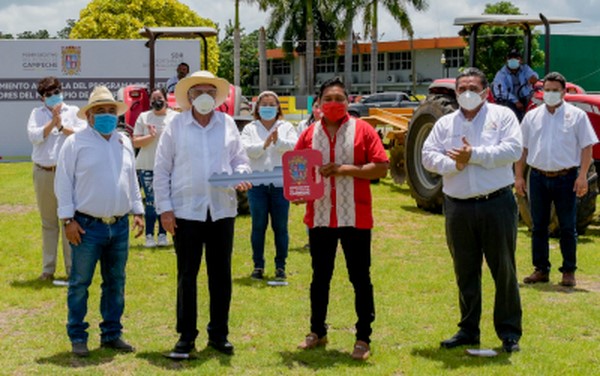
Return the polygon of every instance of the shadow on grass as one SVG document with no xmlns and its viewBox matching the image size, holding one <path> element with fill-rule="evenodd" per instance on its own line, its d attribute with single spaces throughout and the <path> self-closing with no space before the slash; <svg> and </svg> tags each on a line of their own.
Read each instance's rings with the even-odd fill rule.
<svg viewBox="0 0 600 376">
<path fill-rule="evenodd" d="M 253 279 L 249 276 L 244 276 L 246 277 L 242 277 L 234 278 L 232 282 L 238 285 L 252 287 L 258 288 L 262 288 L 271 287 L 267 285 L 268 277 L 263 280 L 257 280 Z"/>
<path fill-rule="evenodd" d="M 35 363 L 42 364 L 52 364 L 56 366 L 68 368 L 77 368 L 92 367 L 112 362 L 116 353 L 114 351 L 106 350 L 90 350 L 90 357 L 79 357 L 69 352 L 62 352 L 48 357 L 38 358 Z"/>
<path fill-rule="evenodd" d="M 215 350 L 208 348 L 204 348 L 203 350 L 194 352 L 189 355 L 191 355 L 190 359 L 172 359 L 167 357 L 168 351 L 162 352 L 143 352 L 137 353 L 136 357 L 144 360 L 156 367 L 162 368 L 166 370 L 179 370 L 195 368 L 200 366 L 210 359 L 217 359 L 221 366 L 231 366 L 231 356 L 219 353 Z"/>
<path fill-rule="evenodd" d="M 547 283 L 524 284 L 520 283 L 520 288 L 529 288 L 537 290 L 541 292 L 548 292 L 569 293 L 567 294 L 574 293 L 589 293 L 590 291 L 586 289 L 577 287 L 568 287 L 557 284 Z"/>
<path fill-rule="evenodd" d="M 389 187 L 391 192 L 399 193 L 410 194 L 410 190 L 407 185 L 408 184 L 404 183 L 400 185 L 396 183 L 391 179 L 387 179 L 385 180 L 380 180 L 379 185 L 385 186 Z"/>
<path fill-rule="evenodd" d="M 341 364 L 345 366 L 364 367 L 370 367 L 369 363 L 357 361 L 351 358 L 350 354 L 346 352 L 342 352 L 338 350 L 329 350 L 321 347 L 309 350 L 287 351 L 278 352 L 282 360 L 282 364 L 289 369 L 300 368 L 305 368 L 313 370 L 336 367 Z"/>
<path fill-rule="evenodd" d="M 47 288 L 57 288 L 58 286 L 53 285 L 52 281 L 42 281 L 37 278 L 27 280 L 14 280 L 10 282 L 11 287 L 20 288 L 26 288 L 28 289 L 39 290 Z"/>
<path fill-rule="evenodd" d="M 310 249 L 307 245 L 309 244 L 307 244 L 300 247 L 297 247 L 289 248 L 289 252 L 305 253 L 306 254 L 310 253 Z"/>
<path fill-rule="evenodd" d="M 447 369 L 455 369 L 463 367 L 480 367 L 490 365 L 506 366 L 511 365 L 510 358 L 511 354 L 503 352 L 499 349 L 493 349 L 498 351 L 498 355 L 494 357 L 476 357 L 470 356 L 465 353 L 465 348 L 451 349 L 444 349 L 437 347 L 419 348 L 414 348 L 411 352 L 412 355 L 435 361 L 442 363 L 443 367 Z"/>
</svg>

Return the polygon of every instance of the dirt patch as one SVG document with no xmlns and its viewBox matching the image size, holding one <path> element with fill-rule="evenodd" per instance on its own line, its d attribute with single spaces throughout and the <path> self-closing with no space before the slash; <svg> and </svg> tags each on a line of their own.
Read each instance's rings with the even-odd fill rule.
<svg viewBox="0 0 600 376">
<path fill-rule="evenodd" d="M 0 204 L 0 214 L 4 215 L 6 214 L 10 215 L 11 214 L 25 214 L 33 211 L 37 209 L 35 205 L 18 205 L 4 204 Z"/>
</svg>

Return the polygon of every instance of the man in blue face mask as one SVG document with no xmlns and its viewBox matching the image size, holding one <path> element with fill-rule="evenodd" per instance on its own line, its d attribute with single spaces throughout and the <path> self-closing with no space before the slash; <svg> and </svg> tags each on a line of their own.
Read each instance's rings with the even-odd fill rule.
<svg viewBox="0 0 600 376">
<path fill-rule="evenodd" d="M 78 356 L 89 356 L 87 344 L 89 324 L 84 321 L 87 310 L 88 289 L 92 281 L 96 264 L 100 262 L 102 279 L 100 309 L 103 320 L 100 324 L 101 336 L 101 347 L 126 352 L 134 351 L 133 347 L 121 339 L 122 331 L 121 318 L 124 308 L 125 269 L 129 244 L 129 213 L 134 215 L 133 228 L 137 228 L 136 237 L 142 235 L 144 224 L 143 215 L 144 209 L 137 180 L 133 147 L 128 137 L 116 131 L 118 117 L 128 109 L 123 102 L 115 101 L 110 91 L 105 86 L 98 86 L 92 92 L 87 105 L 77 112 L 77 117 L 88 120 L 89 126 L 66 140 L 59 155 L 56 173 L 55 190 L 58 201 L 58 216 L 62 220 L 67 238 L 73 249 L 71 270 L 67 300 L 68 310 L 67 332 L 72 344 L 72 352 Z"/>
<path fill-rule="evenodd" d="M 58 154 L 67 136 L 85 127 L 85 122 L 76 116 L 79 107 L 64 104 L 63 99 L 63 92 L 61 83 L 54 77 L 45 77 L 40 80 L 37 87 L 39 98 L 43 105 L 32 109 L 27 126 L 28 137 L 33 146 L 32 154 L 34 187 L 42 225 L 42 245 L 43 255 L 42 272 L 38 279 L 45 281 L 53 280 L 56 269 L 58 244 L 60 231 L 60 222 L 57 216 L 57 202 L 53 187 Z M 66 275 L 69 276 L 71 265 L 71 250 L 63 232 L 62 243 L 65 271 Z"/>
<path fill-rule="evenodd" d="M 525 112 L 533 89 L 533 85 L 538 81 L 538 74 L 527 65 L 523 63 L 521 54 L 517 49 L 513 49 L 508 53 L 506 64 L 497 72 L 492 85 L 493 94 L 497 103 L 511 108 L 517 116 L 519 121 L 523 118 Z"/>
</svg>

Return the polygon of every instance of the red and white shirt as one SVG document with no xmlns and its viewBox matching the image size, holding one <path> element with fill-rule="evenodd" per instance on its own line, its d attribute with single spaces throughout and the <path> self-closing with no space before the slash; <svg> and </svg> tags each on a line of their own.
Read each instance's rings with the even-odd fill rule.
<svg viewBox="0 0 600 376">
<path fill-rule="evenodd" d="M 345 176 L 333 176 L 324 180 L 324 194 L 322 198 L 308 202 L 304 221 L 310 228 L 319 227 L 353 227 L 361 229 L 369 229 L 373 228 L 372 201 L 370 187 L 370 180 Z M 302 134 L 296 145 L 296 150 L 311 149 L 321 151 L 323 158 L 323 165 L 332 162 L 339 164 L 363 165 L 369 163 L 388 163 L 388 158 L 378 134 L 370 124 L 362 120 L 347 116 L 335 135 L 330 135 L 319 120 Z"/>
</svg>

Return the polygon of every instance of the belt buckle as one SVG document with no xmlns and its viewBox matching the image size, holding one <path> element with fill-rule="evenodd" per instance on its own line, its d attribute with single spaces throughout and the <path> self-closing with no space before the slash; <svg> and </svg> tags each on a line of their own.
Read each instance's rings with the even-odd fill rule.
<svg viewBox="0 0 600 376">
<path fill-rule="evenodd" d="M 114 224 L 116 221 L 116 217 L 112 216 L 114 217 L 104 217 L 100 218 L 103 224 L 110 225 Z"/>
</svg>

